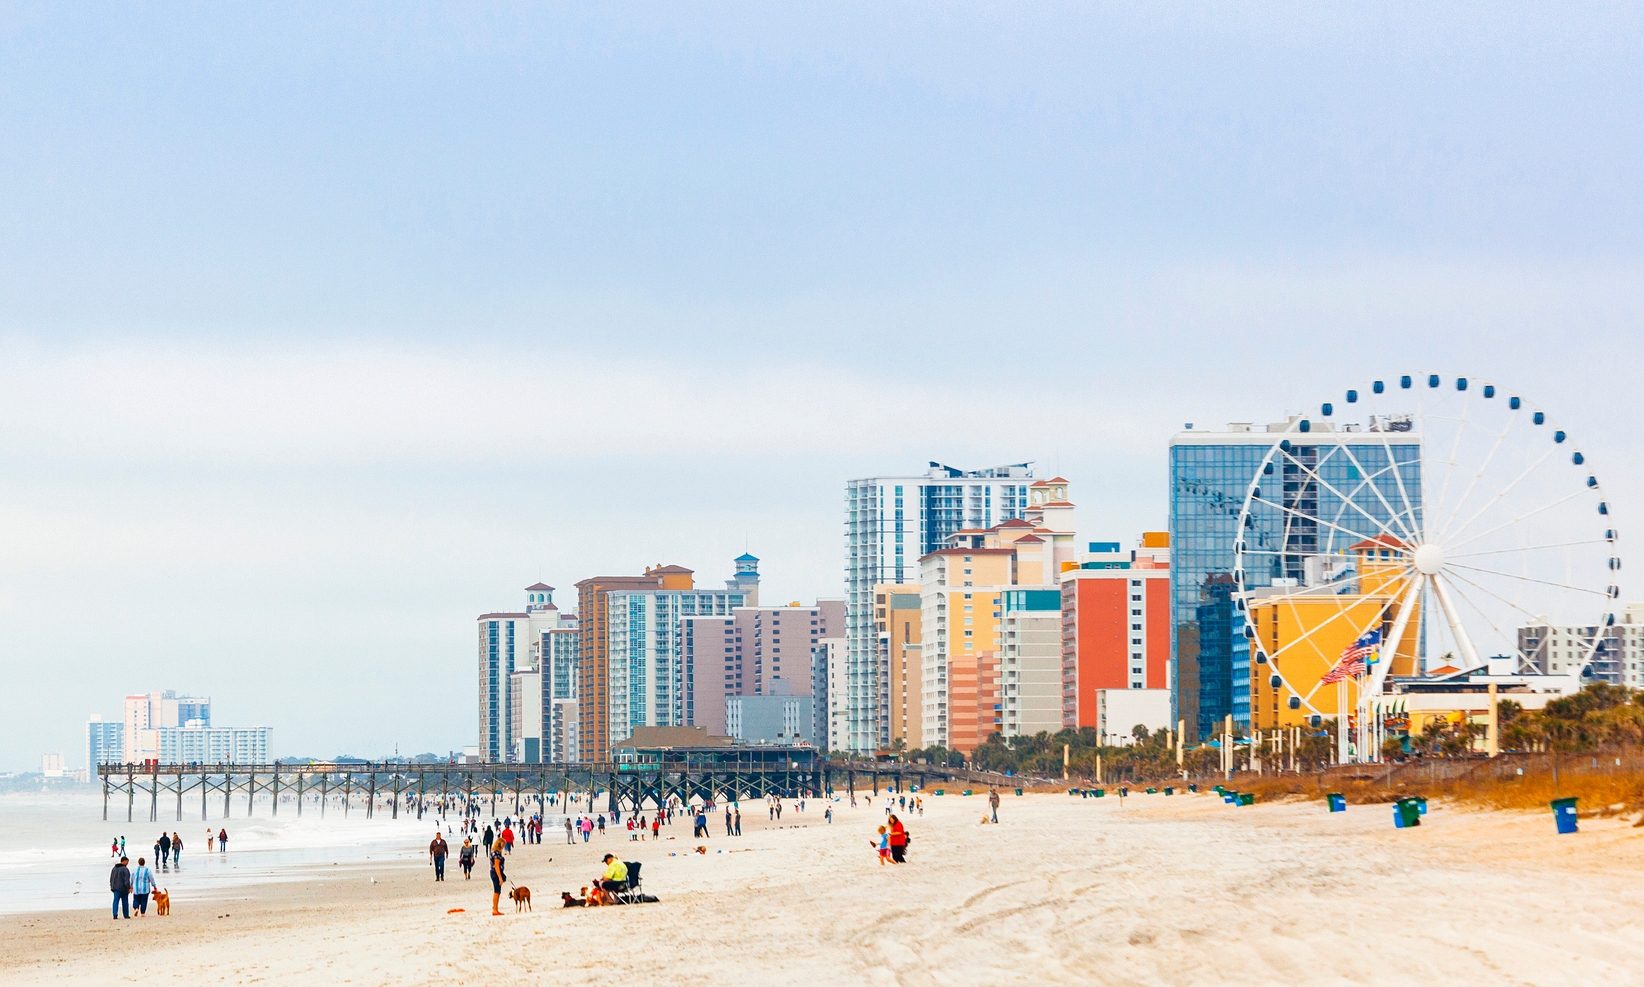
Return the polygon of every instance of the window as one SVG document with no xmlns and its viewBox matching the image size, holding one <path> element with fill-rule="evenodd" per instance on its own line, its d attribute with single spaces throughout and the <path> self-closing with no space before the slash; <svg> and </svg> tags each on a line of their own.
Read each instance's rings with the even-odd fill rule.
<svg viewBox="0 0 1644 987">
<path fill-rule="evenodd" d="M 1131 631 L 1142 631 L 1142 625 L 1140 624 L 1131 624 Z"/>
<path fill-rule="evenodd" d="M 1139 595 L 1131 595 L 1131 602 L 1140 602 L 1143 598 Z"/>
<path fill-rule="evenodd" d="M 1131 587 L 1141 587 L 1142 584 L 1140 580 L 1131 580 Z"/>
<path fill-rule="evenodd" d="M 1142 616 L 1142 611 L 1139 609 L 1134 609 L 1130 611 L 1132 616 Z"/>
<path fill-rule="evenodd" d="M 1135 638 L 1131 640 L 1133 645 L 1140 645 L 1144 642 L 1139 638 Z"/>
</svg>

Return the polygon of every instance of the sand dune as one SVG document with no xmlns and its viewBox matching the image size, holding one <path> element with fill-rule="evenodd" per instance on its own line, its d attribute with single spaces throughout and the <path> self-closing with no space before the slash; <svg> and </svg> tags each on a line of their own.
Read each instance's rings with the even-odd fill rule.
<svg viewBox="0 0 1644 987">
<path fill-rule="evenodd" d="M 1634 983 L 1644 968 L 1644 934 L 1633 920 L 1644 903 L 1644 832 L 1621 821 L 1585 821 L 1579 835 L 1558 837 L 1549 814 L 1478 813 L 1435 805 L 1421 829 L 1394 831 L 1386 806 L 1358 806 L 1332 817 L 1317 802 L 1232 808 L 1205 796 L 1085 800 L 1059 795 L 1006 796 L 999 826 L 981 826 L 982 798 L 929 798 L 925 817 L 908 820 L 914 837 L 907 866 L 881 867 L 867 844 L 883 805 L 838 808 L 834 825 L 823 825 L 818 805 L 772 829 L 749 805 L 742 839 L 711 838 L 707 857 L 686 853 L 688 828 L 675 824 L 672 842 L 631 844 L 613 834 L 585 844 L 517 848 L 509 873 L 535 891 L 537 912 L 492 919 L 484 881 L 432 883 L 429 868 L 410 864 L 342 868 L 309 882 L 260 886 L 217 901 L 176 901 L 174 918 L 111 922 L 105 911 L 0 918 L 7 940 L 8 984 L 138 979 L 153 983 L 493 984 L 521 975 L 676 984 L 1261 984 Z M 561 910 L 557 892 L 586 884 L 607 850 L 645 862 L 646 886 L 663 902 L 639 907 Z"/>
</svg>

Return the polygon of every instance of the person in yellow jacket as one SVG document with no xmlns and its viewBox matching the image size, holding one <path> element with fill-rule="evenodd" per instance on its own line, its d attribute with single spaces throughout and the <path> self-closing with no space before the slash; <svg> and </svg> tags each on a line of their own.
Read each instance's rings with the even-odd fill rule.
<svg viewBox="0 0 1644 987">
<path fill-rule="evenodd" d="M 607 854 L 602 861 L 607 865 L 599 886 L 605 891 L 610 892 L 625 890 L 628 874 L 626 865 L 613 854 Z"/>
</svg>

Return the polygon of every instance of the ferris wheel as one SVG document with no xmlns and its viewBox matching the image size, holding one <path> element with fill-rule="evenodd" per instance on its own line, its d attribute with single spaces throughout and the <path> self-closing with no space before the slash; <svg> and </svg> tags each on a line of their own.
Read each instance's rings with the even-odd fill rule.
<svg viewBox="0 0 1644 987">
<path fill-rule="evenodd" d="M 1615 519 L 1588 457 L 1546 411 L 1512 390 L 1462 377 L 1423 373 L 1369 381 L 1320 406 L 1316 416 L 1291 416 L 1277 431 L 1254 467 L 1235 537 L 1234 597 L 1250 652 L 1253 717 L 1270 706 L 1313 718 L 1364 710 L 1382 695 L 1387 677 L 1488 669 L 1495 674 L 1540 673 L 1563 677 L 1566 691 L 1614 671 L 1615 646 L 1607 633 L 1619 607 L 1621 565 Z"/>
</svg>

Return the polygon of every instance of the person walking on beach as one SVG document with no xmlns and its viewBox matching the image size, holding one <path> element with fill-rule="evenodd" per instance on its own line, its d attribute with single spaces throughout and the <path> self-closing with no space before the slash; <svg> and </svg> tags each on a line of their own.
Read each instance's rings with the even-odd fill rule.
<svg viewBox="0 0 1644 987">
<path fill-rule="evenodd" d="M 129 896 L 132 886 L 132 875 L 128 865 L 128 858 L 122 855 L 110 873 L 110 889 L 113 895 L 112 909 L 114 920 L 120 919 L 123 911 L 125 919 L 130 919 L 130 909 Z"/>
<path fill-rule="evenodd" d="M 495 839 L 495 833 L 489 824 L 485 829 L 481 841 L 481 846 L 487 848 L 487 853 Z"/>
<path fill-rule="evenodd" d="M 600 813 L 597 818 L 597 824 L 600 835 L 604 835 L 606 828 L 606 819 L 604 814 Z"/>
<path fill-rule="evenodd" d="M 996 789 L 990 788 L 988 800 L 992 815 L 991 823 L 998 824 L 998 810 L 1000 803 L 1000 798 Z"/>
<path fill-rule="evenodd" d="M 126 842 L 125 838 L 122 834 L 119 839 L 119 853 L 122 858 L 126 858 Z"/>
<path fill-rule="evenodd" d="M 149 896 L 152 892 L 154 887 L 154 876 L 144 858 L 138 858 L 136 869 L 132 873 L 133 909 L 141 917 L 146 917 L 146 908 Z"/>
<path fill-rule="evenodd" d="M 443 882 L 445 878 L 445 864 L 448 851 L 448 845 L 440 832 L 436 829 L 436 835 L 429 848 L 432 863 L 435 870 L 435 882 Z"/>
<path fill-rule="evenodd" d="M 825 813 L 824 817 L 827 824 L 831 825 L 832 819 L 832 813 L 831 806 L 829 806 L 825 809 Z"/>
<path fill-rule="evenodd" d="M 490 874 L 493 887 L 493 916 L 501 916 L 499 905 L 502 885 L 506 878 L 504 867 L 504 858 L 503 843 L 500 837 L 492 847 L 490 854 Z"/>
<path fill-rule="evenodd" d="M 878 855 L 880 865 L 884 866 L 889 859 L 890 853 L 887 827 L 881 826 L 877 829 L 878 837 L 877 841 L 870 841 L 870 845 L 875 847 Z"/>
<path fill-rule="evenodd" d="M 588 816 L 584 815 L 580 825 L 582 832 L 584 844 L 588 843 L 591 837 L 593 829 L 593 822 Z"/>
<path fill-rule="evenodd" d="M 735 809 L 734 822 L 734 835 L 741 836 L 740 822 L 741 824 L 740 810 L 739 806 Z"/>
<path fill-rule="evenodd" d="M 218 836 L 219 852 L 226 853 L 226 845 L 228 841 L 228 835 L 225 828 L 219 830 Z"/>
<path fill-rule="evenodd" d="M 157 844 L 158 849 L 157 856 L 157 861 L 161 866 L 163 871 L 167 870 L 169 865 L 169 858 L 171 847 L 171 839 L 168 833 L 163 830 L 161 836 Z"/>
<path fill-rule="evenodd" d="M 174 832 L 172 836 L 172 844 L 173 866 L 180 870 L 180 857 L 183 847 L 183 843 L 180 837 L 180 833 Z"/>
<path fill-rule="evenodd" d="M 565 818 L 565 822 L 564 826 L 567 844 L 574 844 L 573 825 L 571 817 L 568 814 Z"/>
<path fill-rule="evenodd" d="M 471 838 L 465 837 L 463 844 L 459 851 L 459 864 L 464 874 L 466 880 L 471 880 L 471 875 L 476 862 L 477 849 L 472 842 Z"/>
<path fill-rule="evenodd" d="M 660 811 L 653 816 L 651 823 L 652 840 L 657 840 L 661 839 L 659 833 L 662 820 L 662 814 Z"/>
<path fill-rule="evenodd" d="M 733 836 L 733 825 L 732 810 L 728 805 L 725 810 L 724 819 L 727 837 Z"/>
<path fill-rule="evenodd" d="M 894 814 L 889 817 L 890 830 L 888 843 L 892 862 L 899 864 L 905 862 L 905 855 L 908 838 L 905 827 Z"/>
<path fill-rule="evenodd" d="M 111 858 L 119 858 L 119 843 L 117 839 L 111 841 Z"/>
<path fill-rule="evenodd" d="M 506 821 L 501 836 L 504 843 L 506 852 L 511 853 L 515 837 L 515 834 L 511 826 Z"/>
</svg>

